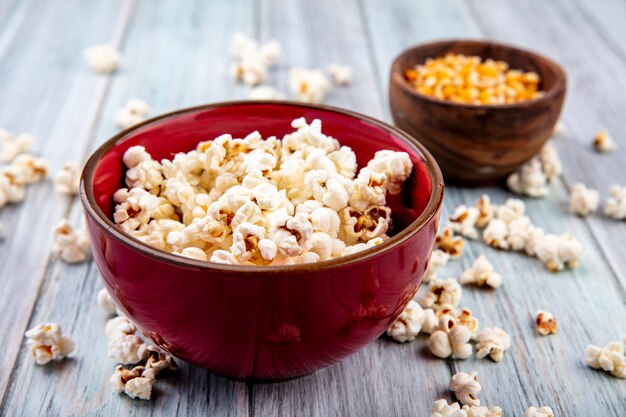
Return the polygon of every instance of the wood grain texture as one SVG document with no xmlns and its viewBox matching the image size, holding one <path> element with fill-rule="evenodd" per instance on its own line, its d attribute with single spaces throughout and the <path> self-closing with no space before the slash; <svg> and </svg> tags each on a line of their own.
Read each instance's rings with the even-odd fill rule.
<svg viewBox="0 0 626 417">
<path fill-rule="evenodd" d="M 229 380 L 183 363 L 179 373 L 158 381 L 153 402 L 142 402 L 111 394 L 107 381 L 115 365 L 106 355 L 105 318 L 96 306 L 95 295 L 101 286 L 94 264 L 69 266 L 49 258 L 52 226 L 65 214 L 77 225 L 81 215 L 79 202 L 57 196 L 49 183 L 32 186 L 23 205 L 0 208 L 4 239 L 0 238 L 0 328 L 5 353 L 0 359 L 0 416 L 208 415 L 251 416 L 426 416 L 434 399 L 451 397 L 446 384 L 456 370 L 479 371 L 485 405 L 501 404 L 508 416 L 520 416 L 527 405 L 551 405 L 559 416 L 622 415 L 626 405 L 626 387 L 622 381 L 583 366 L 583 350 L 587 344 L 621 340 L 626 330 L 626 223 L 610 221 L 598 215 L 585 220 L 567 214 L 567 188 L 577 180 L 605 191 L 612 182 L 626 183 L 626 126 L 624 118 L 626 79 L 622 24 L 626 12 L 618 1 L 602 0 L 602 10 L 589 0 L 521 3 L 459 0 L 381 2 L 370 0 L 284 2 L 276 0 L 194 1 L 22 1 L 0 0 L 0 95 L 5 104 L 0 111 L 0 126 L 16 131 L 32 130 L 39 138 L 37 152 L 52 160 L 55 169 L 66 159 L 78 161 L 117 131 L 111 120 L 116 109 L 133 96 L 145 98 L 154 114 L 201 103 L 246 97 L 247 89 L 234 83 L 227 74 L 229 38 L 235 31 L 246 31 L 265 40 L 276 37 L 285 50 L 268 81 L 285 92 L 290 66 L 318 67 L 333 62 L 353 66 L 355 82 L 351 87 L 333 89 L 326 102 L 390 120 L 386 94 L 389 66 L 394 56 L 409 45 L 443 37 L 483 37 L 516 43 L 548 54 L 565 66 L 571 86 L 563 115 L 569 134 L 557 142 L 566 170 L 546 200 L 527 200 L 529 216 L 539 225 L 554 233 L 569 231 L 584 243 L 585 253 L 579 269 L 552 275 L 535 259 L 496 251 L 478 242 L 468 242 L 464 258 L 446 265 L 440 275 L 457 277 L 481 252 L 488 256 L 505 279 L 503 287 L 493 292 L 465 287 L 462 305 L 471 308 L 483 327 L 497 325 L 510 332 L 515 344 L 499 365 L 486 360 L 445 361 L 431 357 L 422 335 L 415 343 L 397 344 L 383 338 L 336 365 L 304 377 L 279 383 L 255 384 Z M 73 358 L 44 368 L 35 366 L 25 352 L 22 335 L 28 327 L 47 320 L 59 321 L 78 343 Z M 112 40 L 123 49 L 124 64 L 114 76 L 94 75 L 83 66 L 82 51 L 87 45 Z M 471 202 L 484 190 L 498 203 L 513 195 L 501 189 L 474 190 L 447 188 L 445 214 L 461 203 Z M 616 155 L 596 155 L 590 148 L 591 137 L 602 125 L 609 129 L 622 148 Z M 559 320 L 560 330 L 556 336 L 540 337 L 534 331 L 532 318 L 539 307 L 553 312 Z"/>
</svg>

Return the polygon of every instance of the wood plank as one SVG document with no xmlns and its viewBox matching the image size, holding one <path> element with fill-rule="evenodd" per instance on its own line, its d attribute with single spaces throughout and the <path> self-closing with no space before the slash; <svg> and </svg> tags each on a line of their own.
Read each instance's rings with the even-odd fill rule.
<svg viewBox="0 0 626 417">
<path fill-rule="evenodd" d="M 541 403 L 552 406 L 558 415 L 592 415 L 592 410 L 605 409 L 618 413 L 624 393 L 620 381 L 585 368 L 583 351 L 587 343 L 605 343 L 611 340 L 620 340 L 623 330 L 620 326 L 626 317 L 623 307 L 624 293 L 604 258 L 603 249 L 597 245 L 585 222 L 571 216 L 563 216 L 566 193 L 562 184 L 557 184 L 552 196 L 545 200 L 527 201 L 529 214 L 538 225 L 556 233 L 570 231 L 585 244 L 585 256 L 580 269 L 551 276 L 538 261 L 521 255 L 495 251 L 478 242 L 469 242 L 465 256 L 459 261 L 454 261 L 441 271 L 441 275 L 457 277 L 481 253 L 486 254 L 505 278 L 504 287 L 494 292 L 465 288 L 462 304 L 472 309 L 483 327 L 498 325 L 510 332 L 515 345 L 500 364 L 474 359 L 452 362 L 453 370 L 478 370 L 484 393 L 485 403 L 491 405 L 500 404 L 507 415 L 520 415 L 528 405 Z M 471 17 L 487 12 L 482 9 L 471 14 L 465 4 L 457 2 L 397 2 L 383 10 L 373 1 L 365 0 L 364 4 L 381 80 L 385 85 L 391 56 L 412 44 L 439 37 L 490 35 Z M 512 194 L 500 189 L 474 190 L 448 187 L 444 205 L 446 214 L 459 204 L 473 202 L 482 191 L 487 192 L 497 202 L 502 202 Z M 534 313 L 541 307 L 556 314 L 562 324 L 558 336 L 542 338 L 534 333 L 532 322 Z M 528 30 L 512 16 L 506 16 L 498 25 L 520 36 L 520 43 Z M 460 21 L 450 22 L 435 18 L 434 11 L 425 12 L 434 3 L 444 10 L 451 10 Z M 419 382 L 425 385 L 435 385 L 442 398 L 450 398 L 447 388 L 448 379 Z M 493 2 L 484 2 L 485 10 L 496 6 Z M 510 4 L 499 4 L 497 8 L 506 9 Z M 580 399 L 579 392 L 591 392 Z M 401 24 L 404 15 L 410 24 Z M 536 43 L 549 43 L 544 38 Z"/>
<path fill-rule="evenodd" d="M 504 5 L 472 0 L 473 14 L 487 35 L 503 41 L 521 44 L 551 56 L 563 65 L 568 75 L 568 93 L 562 118 L 567 129 L 567 134 L 555 144 L 563 160 L 564 172 L 562 179 L 568 189 L 574 182 L 581 182 L 600 191 L 603 205 L 609 189 L 612 184 L 626 185 L 626 115 L 623 110 L 626 106 L 626 97 L 619 92 L 626 90 L 626 56 L 622 51 L 616 50 L 612 42 L 608 42 L 598 22 L 587 17 L 572 2 L 550 2 L 532 1 L 510 7 Z M 626 237 L 626 222 L 605 218 L 600 208 L 600 212 L 588 218 L 588 224 L 597 243 L 602 246 L 615 277 L 619 280 L 622 287 L 626 287 Z M 598 154 L 592 150 L 591 141 L 595 133 L 603 128 L 607 128 L 621 148 L 611 154 Z M 566 206 L 562 206 L 563 214 L 567 211 Z M 519 30 L 529 27 L 533 30 Z"/>
<path fill-rule="evenodd" d="M 73 1 L 64 4 L 73 10 L 72 14 L 50 2 L 22 2 L 5 28 L 12 32 L 11 36 L 2 35 L 0 45 L 0 88 L 4 105 L 0 114 L 0 125 L 15 132 L 32 131 L 39 139 L 36 151 L 51 160 L 54 170 L 64 161 L 81 159 L 89 139 L 88 135 L 107 83 L 107 78 L 95 75 L 84 68 L 82 50 L 91 42 L 107 40 L 120 30 L 119 24 L 124 14 L 124 8 L 101 4 Z M 0 331 L 9 342 L 0 361 L 0 396 L 4 397 L 6 386 L 48 265 L 53 225 L 68 211 L 69 199 L 58 196 L 49 182 L 30 186 L 24 204 L 4 207 L 0 211 L 0 222 L 4 226 L 3 237 L 0 241 L 0 275 L 4 284 L 0 287 Z"/>
<path fill-rule="evenodd" d="M 134 401 L 125 396 L 112 393 L 108 381 L 116 365 L 106 354 L 105 318 L 101 314 L 95 301 L 95 295 L 102 286 L 94 263 L 72 266 L 51 260 L 30 325 L 49 320 L 59 321 L 77 342 L 77 348 L 71 359 L 49 367 L 38 367 L 23 353 L 20 357 L 0 415 L 23 416 L 36 415 L 43 411 L 50 416 L 73 415 L 176 415 L 247 415 L 248 397 L 246 384 L 210 374 L 206 371 L 183 363 L 180 372 L 159 381 L 155 387 L 155 399 L 149 402 Z M 184 2 L 169 0 L 157 3 L 143 2 L 138 4 L 123 44 L 123 68 L 113 77 L 104 102 L 99 107 L 89 146 L 91 150 L 118 131 L 112 121 L 114 111 L 130 98 L 137 96 L 145 99 L 150 105 L 154 114 L 209 101 L 221 100 L 233 94 L 235 86 L 227 77 L 228 53 L 230 35 L 238 28 L 249 27 L 254 20 L 254 1 L 242 0 L 226 3 Z M 70 217 L 76 224 L 83 212 L 77 198 L 71 202 Z M 80 68 L 72 70 L 70 76 L 79 78 L 84 69 Z M 23 242 L 12 242 L 10 247 L 19 250 Z M 42 253 L 48 253 L 50 245 L 44 241 Z M 19 346 L 21 335 L 10 338 Z M 64 139 L 61 143 L 71 146 L 71 141 Z"/>
</svg>

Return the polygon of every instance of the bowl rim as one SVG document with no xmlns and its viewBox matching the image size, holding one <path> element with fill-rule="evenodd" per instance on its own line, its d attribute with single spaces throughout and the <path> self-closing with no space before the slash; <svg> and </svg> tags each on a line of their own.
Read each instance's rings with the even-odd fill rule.
<svg viewBox="0 0 626 417">
<path fill-rule="evenodd" d="M 509 44 L 482 39 L 458 38 L 453 38 L 449 39 L 444 39 L 423 43 L 407 48 L 394 58 L 392 63 L 390 72 L 391 76 L 391 82 L 397 84 L 404 90 L 418 98 L 431 103 L 456 108 L 480 110 L 485 109 L 489 110 L 508 109 L 521 109 L 534 106 L 554 99 L 565 92 L 567 79 L 567 76 L 562 66 L 552 59 L 535 51 Z M 443 46 L 454 43 L 459 43 L 489 46 L 496 46 L 514 51 L 531 57 L 536 60 L 542 61 L 554 70 L 556 77 L 554 85 L 542 95 L 539 97 L 515 103 L 501 104 L 481 104 L 461 103 L 439 99 L 434 97 L 419 93 L 409 85 L 403 74 L 404 69 L 400 68 L 400 60 L 405 57 L 413 54 L 417 51 L 429 47 Z"/>
<path fill-rule="evenodd" d="M 102 231 L 120 243 L 146 256 L 168 263 L 183 267 L 212 271 L 227 272 L 253 276 L 280 273 L 297 273 L 326 270 L 358 263 L 383 254 L 400 245 L 416 234 L 434 217 L 441 207 L 444 193 L 444 180 L 440 169 L 434 158 L 424 146 L 411 136 L 397 127 L 369 116 L 352 111 L 331 106 L 279 100 L 238 100 L 212 103 L 185 108 L 159 115 L 133 126 L 118 133 L 98 147 L 91 155 L 87 161 L 82 172 L 80 182 L 80 198 L 86 215 L 92 218 Z M 255 266 L 222 264 L 188 258 L 161 250 L 144 243 L 124 232 L 103 213 L 96 202 L 92 184 L 96 168 L 102 157 L 119 144 L 130 134 L 144 127 L 189 113 L 241 105 L 277 105 L 332 112 L 367 122 L 390 133 L 412 146 L 422 155 L 426 169 L 431 179 L 431 191 L 427 205 L 415 220 L 396 235 L 378 245 L 353 254 L 319 262 L 293 265 Z"/>
</svg>

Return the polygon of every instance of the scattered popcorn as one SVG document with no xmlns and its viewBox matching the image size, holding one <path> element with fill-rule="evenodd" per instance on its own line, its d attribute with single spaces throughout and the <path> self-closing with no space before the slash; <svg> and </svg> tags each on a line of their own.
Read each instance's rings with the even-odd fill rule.
<svg viewBox="0 0 626 417">
<path fill-rule="evenodd" d="M 567 132 L 567 130 L 563 122 L 559 121 L 555 124 L 552 135 L 552 137 L 556 137 L 565 135 Z"/>
<path fill-rule="evenodd" d="M 144 400 L 149 400 L 152 392 L 152 387 L 156 381 L 156 380 L 153 374 L 142 366 L 137 366 L 129 370 L 120 365 L 118 365 L 113 375 L 111 376 L 110 383 L 113 390 L 120 393 L 123 392 L 132 398 L 138 398 Z"/>
<path fill-rule="evenodd" d="M 429 281 L 428 292 L 421 297 L 419 301 L 420 305 L 425 308 L 437 308 L 445 304 L 455 307 L 459 304 L 462 294 L 462 290 L 460 285 L 454 278 L 450 278 L 443 280 L 435 278 Z"/>
<path fill-rule="evenodd" d="M 11 167 L 14 168 L 21 182 L 25 184 L 31 184 L 42 180 L 47 177 L 48 171 L 48 161 L 29 154 L 20 154 L 15 158 L 11 164 Z"/>
<path fill-rule="evenodd" d="M 231 42 L 231 53 L 236 60 L 231 66 L 231 72 L 235 79 L 248 85 L 254 86 L 260 84 L 265 80 L 267 71 L 270 65 L 277 61 L 282 51 L 281 45 L 277 41 L 272 40 L 260 46 L 257 40 L 242 33 L 237 33 L 233 35 Z"/>
<path fill-rule="evenodd" d="M 608 153 L 612 152 L 616 150 L 618 146 L 613 139 L 606 130 L 602 130 L 595 135 L 593 139 L 593 146 L 596 151 L 602 153 Z"/>
<path fill-rule="evenodd" d="M 66 219 L 62 219 L 54 230 L 54 241 L 52 253 L 66 263 L 78 263 L 83 262 L 87 259 L 90 249 L 86 230 L 83 228 L 77 230 L 72 227 Z"/>
<path fill-rule="evenodd" d="M 450 258 L 449 254 L 439 249 L 434 249 L 431 254 L 427 266 L 422 282 L 425 283 L 429 282 L 433 278 L 435 278 L 437 270 L 441 267 L 447 264 L 447 263 Z"/>
<path fill-rule="evenodd" d="M 564 234 L 560 236 L 548 234 L 536 242 L 534 250 L 537 258 L 546 264 L 547 269 L 551 272 L 557 272 L 563 270 L 566 266 L 572 269 L 576 268 L 578 264 L 578 259 L 582 253 L 582 246 L 571 234 Z"/>
<path fill-rule="evenodd" d="M 380 150 L 357 175 L 356 155 L 350 148 L 340 145 L 336 139 L 323 134 L 320 120 L 314 120 L 309 124 L 303 117 L 292 122 L 295 131 L 284 136 L 282 140 L 272 136 L 264 140 L 258 132 L 253 132 L 244 138 L 235 138 L 226 134 L 209 141 L 199 143 L 196 150 L 177 154 L 170 160 L 155 161 L 143 146 L 129 147 L 122 158 L 127 170 L 125 180 L 127 187 L 114 192 L 115 205 L 113 219 L 120 229 L 145 243 L 164 251 L 198 260 L 237 265 L 287 265 L 331 259 L 356 253 L 384 242 L 391 227 L 391 210 L 386 205 L 386 194 L 400 193 L 402 183 L 411 175 L 412 163 L 407 153 Z"/>
<path fill-rule="evenodd" d="M 587 188 L 583 183 L 574 183 L 570 189 L 569 202 L 569 210 L 573 213 L 582 216 L 586 216 L 596 211 L 599 203 L 599 192 L 596 190 Z"/>
<path fill-rule="evenodd" d="M 624 344 L 617 341 L 608 343 L 605 347 L 601 347 L 590 345 L 585 349 L 586 363 L 587 365 L 595 369 L 601 369 L 618 378 L 626 378 L 626 361 L 624 353 Z"/>
<path fill-rule="evenodd" d="M 450 357 L 460 359 L 465 359 L 472 355 L 472 347 L 469 342 L 471 339 L 471 331 L 466 327 L 458 323 L 456 319 L 450 315 L 445 314 L 440 317 L 437 325 L 434 329 L 429 338 L 428 343 L 429 348 L 434 355 L 440 358 L 445 358 Z"/>
<path fill-rule="evenodd" d="M 476 200 L 475 205 L 479 212 L 478 216 L 476 220 L 476 226 L 480 228 L 485 228 L 495 215 L 497 207 L 496 205 L 492 205 L 490 201 L 490 197 L 486 194 L 482 194 L 478 200 Z"/>
<path fill-rule="evenodd" d="M 107 290 L 104 288 L 98 292 L 97 297 L 97 302 L 100 308 L 105 314 L 110 315 L 117 315 L 117 307 L 111 296 L 109 294 Z"/>
<path fill-rule="evenodd" d="M 249 99 L 256 100 L 285 100 L 286 98 L 284 94 L 278 90 L 270 86 L 261 85 L 263 86 L 258 86 L 251 89 L 249 93 Z"/>
<path fill-rule="evenodd" d="M 483 358 L 488 355 L 493 361 L 498 362 L 502 359 L 503 353 L 511 347 L 511 341 L 509 335 L 502 329 L 498 327 L 494 327 L 492 328 L 485 328 L 479 332 L 476 345 L 477 353 L 477 358 Z"/>
<path fill-rule="evenodd" d="M 536 327 L 538 331 L 541 335 L 545 336 L 549 334 L 555 334 L 557 330 L 557 321 L 555 317 L 550 313 L 546 311 L 538 310 L 536 317 Z"/>
<path fill-rule="evenodd" d="M 524 417 L 554 417 L 554 413 L 550 407 L 544 406 L 538 408 L 531 406 L 527 408 L 525 412 Z"/>
<path fill-rule="evenodd" d="M 155 376 L 165 371 L 174 371 L 179 370 L 171 355 L 162 351 L 154 346 L 151 345 L 147 348 L 149 353 L 146 361 L 145 366 L 146 370 L 150 370 Z"/>
<path fill-rule="evenodd" d="M 27 331 L 25 335 L 28 339 L 27 343 L 30 351 L 34 359 L 38 365 L 44 365 L 53 360 L 59 360 L 65 357 L 74 350 L 74 343 L 71 338 L 63 334 L 60 324 L 54 323 L 42 323 Z"/>
<path fill-rule="evenodd" d="M 495 406 L 490 409 L 484 406 L 477 406 L 471 405 L 473 406 L 464 405 L 461 409 L 467 413 L 467 417 L 501 417 L 503 414 L 502 410 L 499 406 Z"/>
<path fill-rule="evenodd" d="M 79 193 L 80 174 L 81 175 L 79 167 L 75 164 L 71 162 L 65 162 L 62 167 L 55 176 L 54 180 L 55 190 L 63 194 L 68 194 L 70 195 Z"/>
<path fill-rule="evenodd" d="M 459 205 L 456 209 L 452 216 L 449 217 L 450 223 L 449 227 L 455 232 L 463 236 L 473 240 L 478 239 L 479 235 L 478 231 L 476 228 L 476 224 L 480 213 L 478 209 L 474 207 L 468 207 L 464 205 Z"/>
<path fill-rule="evenodd" d="M 435 243 L 435 249 L 439 249 L 450 255 L 453 259 L 461 256 L 464 244 L 462 237 L 455 237 L 452 229 L 448 227 L 445 227 L 440 234 L 436 236 Z"/>
<path fill-rule="evenodd" d="M 543 93 L 539 88 L 541 83 L 540 76 L 534 72 L 525 72 L 519 69 L 511 69 L 508 63 L 491 59 L 483 59 L 478 56 L 469 56 L 453 53 L 447 53 L 444 57 L 427 58 L 424 64 L 420 64 L 404 72 L 405 79 L 413 86 L 418 93 L 444 100 L 462 103 L 481 105 L 492 105 L 516 103 L 540 97 Z"/>
<path fill-rule="evenodd" d="M 289 77 L 289 88 L 293 95 L 300 101 L 314 103 L 322 103 L 331 87 L 329 82 L 322 72 L 318 69 L 309 70 L 296 67 L 291 69 Z"/>
<path fill-rule="evenodd" d="M 490 246 L 498 249 L 502 249 L 506 250 L 509 249 L 509 244 L 507 239 L 508 235 L 508 225 L 503 221 L 494 217 L 489 223 L 485 229 L 483 233 L 483 241 Z"/>
<path fill-rule="evenodd" d="M 555 148 L 548 143 L 542 147 L 539 153 L 507 178 L 507 185 L 511 191 L 517 194 L 533 197 L 543 197 L 550 193 L 548 186 L 555 177 L 560 174 L 562 170 L 562 166 Z"/>
<path fill-rule="evenodd" d="M 144 121 L 150 110 L 148 105 L 145 101 L 135 98 L 126 102 L 126 104 L 115 112 L 113 121 L 120 129 L 126 129 L 131 127 Z"/>
<path fill-rule="evenodd" d="M 489 286 L 492 288 L 498 288 L 502 283 L 502 276 L 494 271 L 493 265 L 489 262 L 485 256 L 481 255 L 476 259 L 471 267 L 463 272 L 460 278 L 460 284 L 464 285 L 467 284 L 473 284 L 479 286 Z"/>
<path fill-rule="evenodd" d="M 119 66 L 121 62 L 121 56 L 118 50 L 113 46 L 109 44 L 100 44 L 87 48 L 84 52 L 84 58 L 86 63 L 89 68 L 97 72 L 104 73 L 110 73 L 116 70 Z"/>
<path fill-rule="evenodd" d="M 417 302 L 411 300 L 397 319 L 387 330 L 387 335 L 391 337 L 395 341 L 403 343 L 409 341 L 413 341 L 420 332 L 427 318 L 427 315 Z"/>
<path fill-rule="evenodd" d="M 626 186 L 612 185 L 609 190 L 611 197 L 608 198 L 606 204 L 604 208 L 604 214 L 609 217 L 618 220 L 622 220 L 626 219 Z"/>
<path fill-rule="evenodd" d="M 30 151 L 34 145 L 35 139 L 33 135 L 29 133 L 22 133 L 16 137 L 8 131 L 0 128 L 0 162 L 9 162 L 19 155 Z"/>
<path fill-rule="evenodd" d="M 467 417 L 467 413 L 463 410 L 461 408 L 457 402 L 455 402 L 450 404 L 449 405 L 445 399 L 438 399 L 433 405 L 431 409 L 431 413 L 430 417 Z"/>
<path fill-rule="evenodd" d="M 127 317 L 119 316 L 108 321 L 106 327 L 106 333 L 108 337 L 108 355 L 117 362 L 123 364 L 135 364 L 147 358 L 149 354 L 148 348 L 141 338 L 136 335 L 136 327 L 128 321 Z"/>
<path fill-rule="evenodd" d="M 506 200 L 505 204 L 497 206 L 496 211 L 496 217 L 504 222 L 508 224 L 523 217 L 525 210 L 525 203 L 521 200 L 511 198 Z"/>
<path fill-rule="evenodd" d="M 339 65 L 335 64 L 328 65 L 328 70 L 333 80 L 336 85 L 349 85 L 352 81 L 352 69 L 348 66 Z"/>
<path fill-rule="evenodd" d="M 474 406 L 480 406 L 480 401 L 476 396 L 482 389 L 477 379 L 477 374 L 475 371 L 468 374 L 464 372 L 459 372 L 451 377 L 449 384 L 449 389 L 454 392 L 455 396 L 463 405 Z"/>
<path fill-rule="evenodd" d="M 25 185 L 21 178 L 20 172 L 14 166 L 0 167 L 0 208 L 7 204 L 14 203 L 18 203 L 24 200 L 25 196 Z"/>
</svg>

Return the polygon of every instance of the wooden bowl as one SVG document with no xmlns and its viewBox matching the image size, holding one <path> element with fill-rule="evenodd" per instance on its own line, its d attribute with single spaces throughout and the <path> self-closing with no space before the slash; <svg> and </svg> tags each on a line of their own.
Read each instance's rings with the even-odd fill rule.
<svg viewBox="0 0 626 417">
<path fill-rule="evenodd" d="M 413 136 L 431 152 L 440 166 L 447 182 L 463 185 L 489 185 L 508 175 L 538 152 L 551 135 L 560 113 L 566 90 L 566 75 L 562 68 L 550 59 L 535 53 L 517 48 L 488 41 L 466 40 L 444 40 L 420 45 L 404 51 L 393 62 L 390 74 L 389 98 L 392 115 L 396 125 Z M 540 89 L 545 92 L 541 97 L 519 103 L 499 105 L 475 105 L 450 102 L 417 93 L 414 88 L 404 77 L 405 70 L 412 68 L 430 58 L 440 57 L 449 52 L 478 56 L 508 62 L 512 68 L 537 72 L 541 78 Z"/>
</svg>

